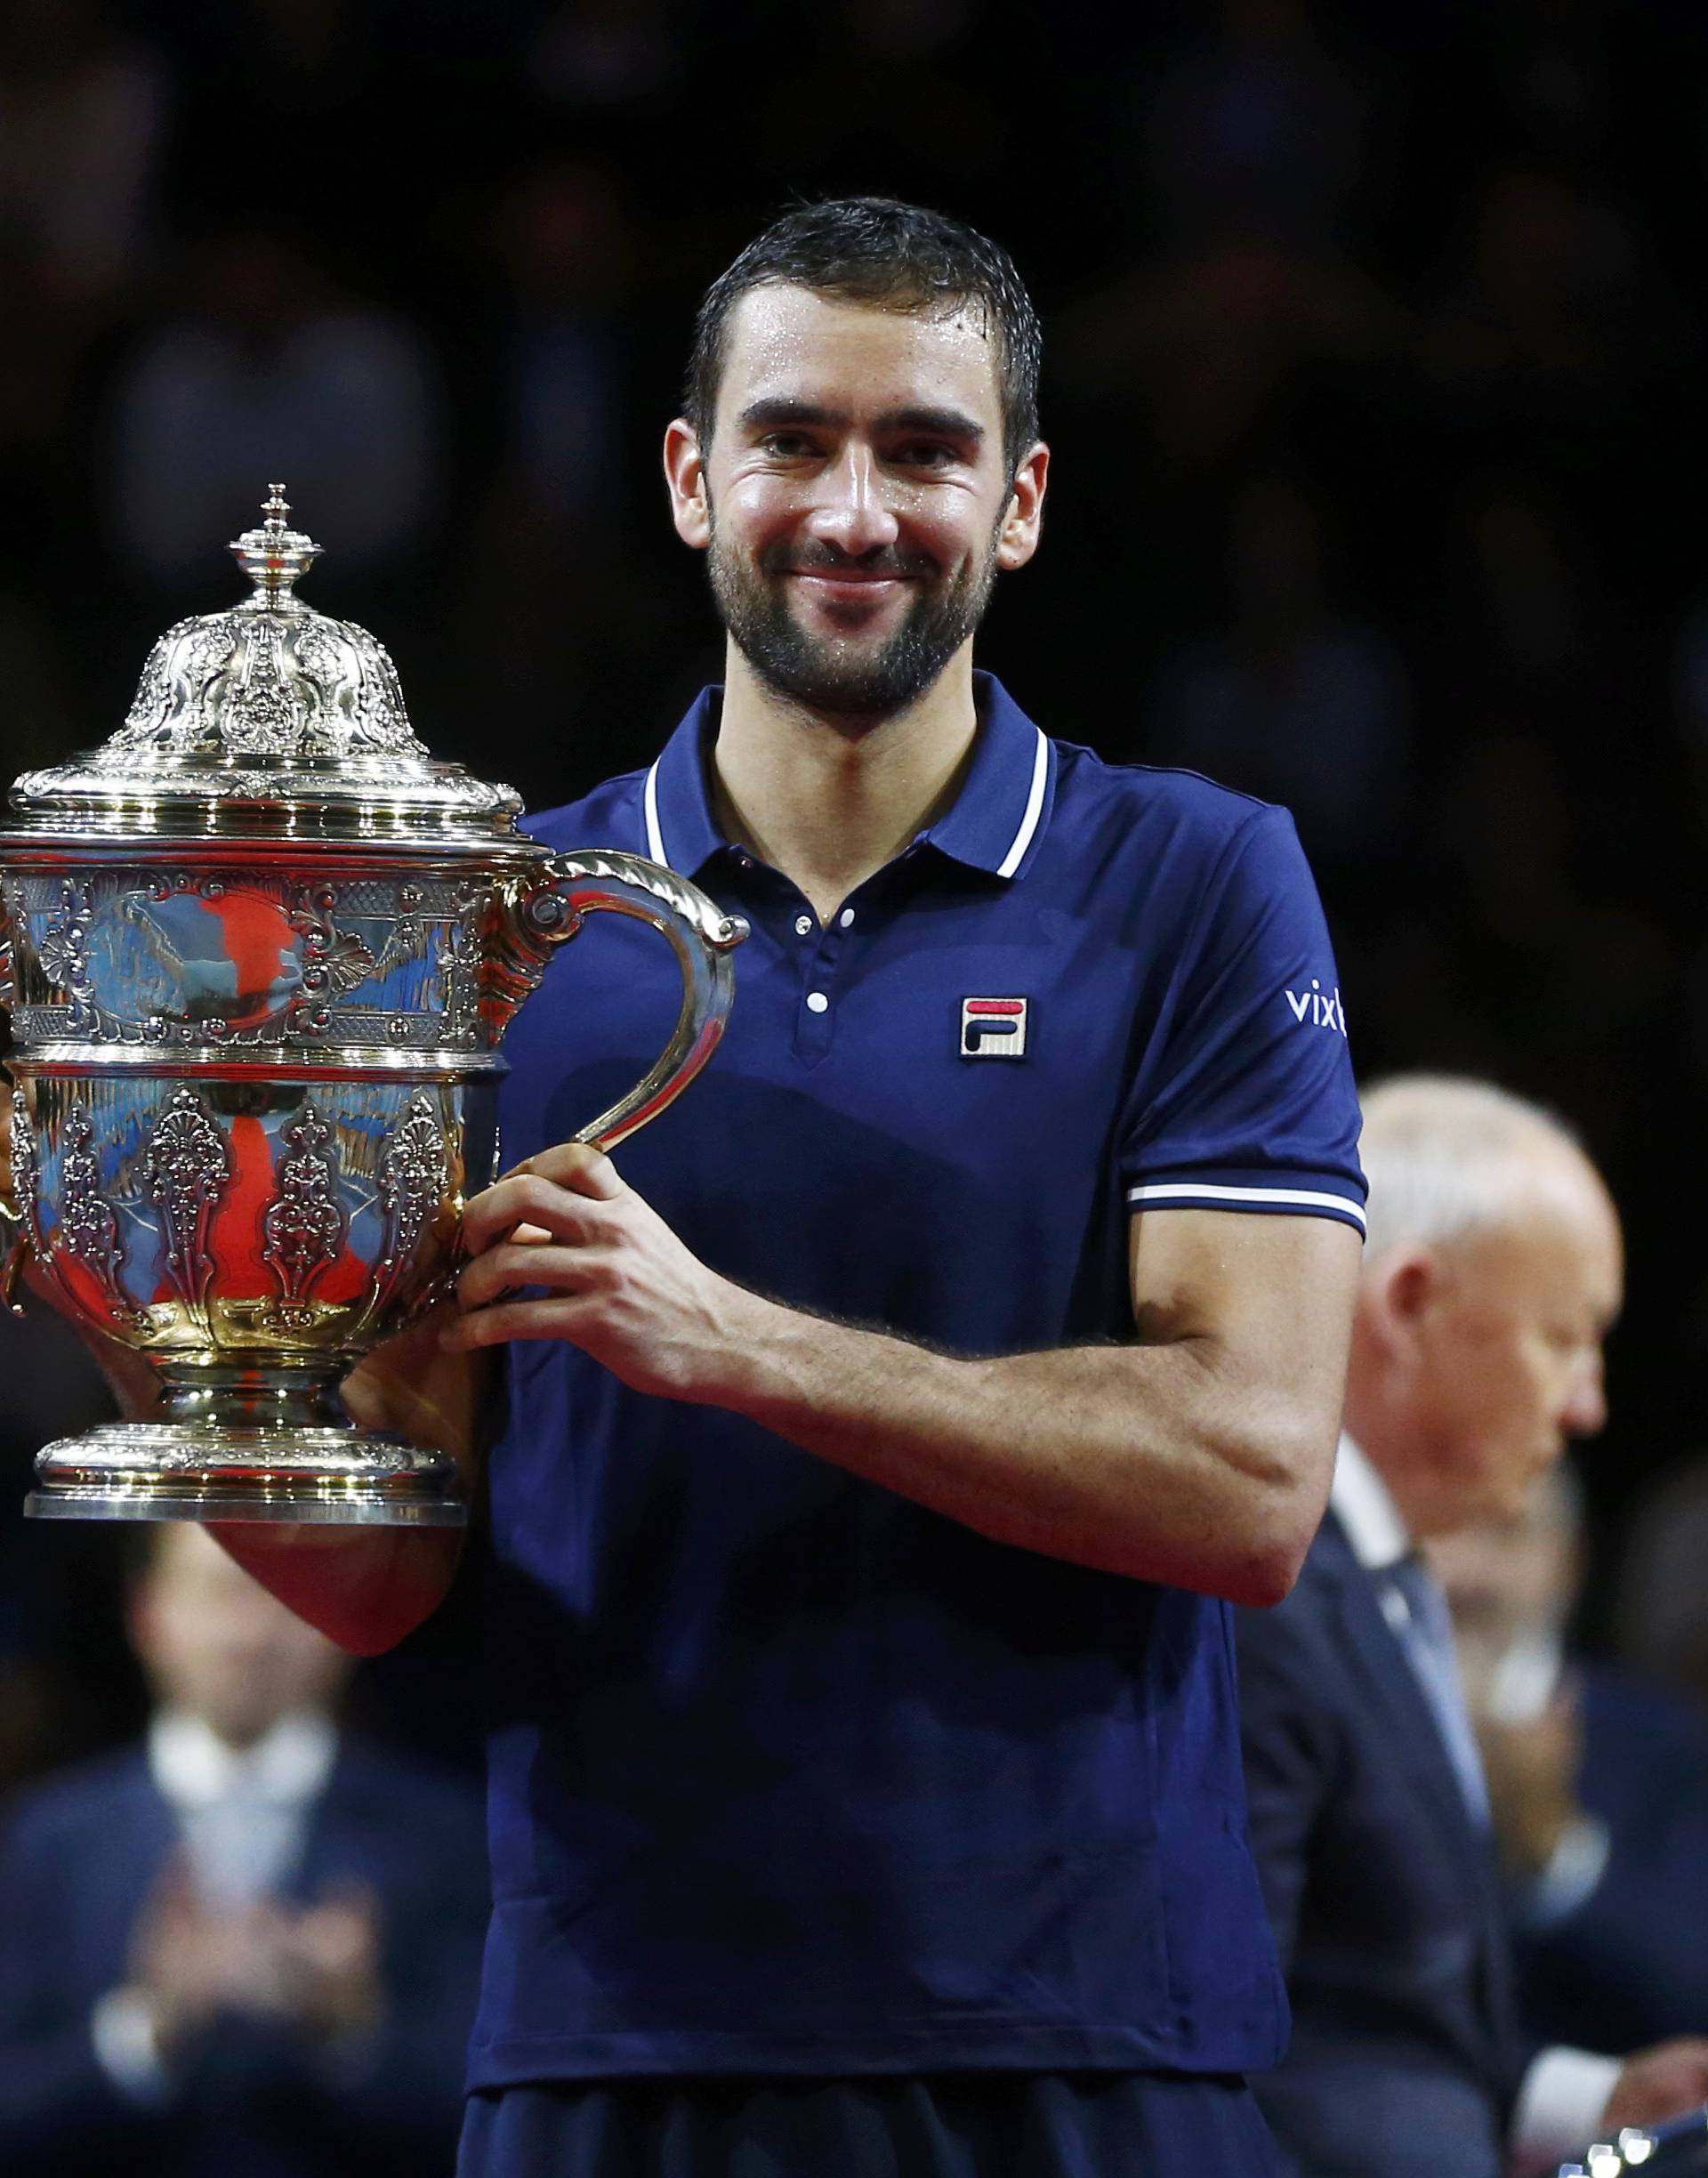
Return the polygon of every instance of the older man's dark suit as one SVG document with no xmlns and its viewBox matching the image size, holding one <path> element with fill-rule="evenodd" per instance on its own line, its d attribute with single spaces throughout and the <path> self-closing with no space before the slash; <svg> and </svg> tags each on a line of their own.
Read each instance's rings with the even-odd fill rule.
<svg viewBox="0 0 1708 2178">
<path fill-rule="evenodd" d="M 1509 1990 L 1510 1971 L 1491 1847 L 1466 1804 L 1436 1722 L 1407 1655 L 1383 1615 L 1376 1578 L 1364 1569 L 1331 1512 L 1292 1596 L 1274 1611 L 1237 1613 L 1252 1838 L 1287 1980 L 1294 2024 L 1288 2060 L 1253 2085 L 1283 2150 L 1308 2178 L 1499 2178 L 1502 2142 L 1521 2069 Z"/>
</svg>

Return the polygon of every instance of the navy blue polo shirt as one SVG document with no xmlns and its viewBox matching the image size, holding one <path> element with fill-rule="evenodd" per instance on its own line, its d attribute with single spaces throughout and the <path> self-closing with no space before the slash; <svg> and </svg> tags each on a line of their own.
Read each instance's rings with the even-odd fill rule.
<svg viewBox="0 0 1708 2178">
<path fill-rule="evenodd" d="M 490 1461 L 494 1917 L 470 2072 L 473 2085 L 614 2074 L 779 2074 L 1084 2068 L 1258 2069 L 1280 2056 L 1286 2010 L 1245 1837 L 1229 1614 L 1223 1603 L 1005 1546 L 815 1457 L 730 1412 L 639 1396 L 565 1343 L 511 1349 L 508 1420 Z M 707 795 L 719 691 L 704 694 L 656 763 L 531 825 L 555 847 L 614 846 L 665 860 L 750 920 L 727 1039 L 685 1097 L 616 1153 L 621 1170 L 710 1266 L 783 1301 L 975 1356 L 1132 1337 L 1126 1231 L 1133 1207 L 1207 1206 L 1362 1222 L 1358 1117 L 1333 958 L 1313 886 L 1286 813 L 1179 772 L 1106 765 L 1086 749 L 1050 741 L 983 675 L 979 742 L 955 804 L 822 926 L 794 885 L 722 838 Z M 501 1122 L 508 1160 L 567 1138 L 642 1074 L 674 1020 L 680 982 L 670 950 L 645 927 L 608 916 L 563 950 L 511 1030 Z"/>
</svg>

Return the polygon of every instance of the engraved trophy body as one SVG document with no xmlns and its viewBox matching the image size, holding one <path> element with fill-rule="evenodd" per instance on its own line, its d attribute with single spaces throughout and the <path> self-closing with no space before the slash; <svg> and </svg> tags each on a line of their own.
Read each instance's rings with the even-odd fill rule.
<svg viewBox="0 0 1708 2178">
<path fill-rule="evenodd" d="M 663 866 L 611 851 L 553 856 L 517 832 L 518 797 L 430 756 L 409 727 L 391 661 L 367 631 L 310 610 L 294 588 L 320 548 L 287 526 L 278 485 L 261 524 L 231 547 L 255 589 L 234 609 L 179 623 L 154 647 L 125 725 L 97 752 L 16 782 L 13 830 L 0 835 L 0 1004 L 11 1004 L 12 1205 L 0 1204 L 6 1299 L 14 1301 L 26 1254 L 82 1320 L 148 1359 L 162 1379 L 159 1413 L 46 1447 L 26 1510 L 36 1516 L 458 1524 L 465 1514 L 450 1459 L 354 1429 L 334 1395 L 346 1368 L 448 1287 L 463 1198 L 492 1177 L 502 1032 L 559 946 L 600 908 L 644 919 L 670 941 L 682 972 L 683 1003 L 673 1038 L 649 1075 L 580 1135 L 607 1148 L 662 1110 L 713 1053 L 733 998 L 732 952 L 746 928 Z"/>
</svg>

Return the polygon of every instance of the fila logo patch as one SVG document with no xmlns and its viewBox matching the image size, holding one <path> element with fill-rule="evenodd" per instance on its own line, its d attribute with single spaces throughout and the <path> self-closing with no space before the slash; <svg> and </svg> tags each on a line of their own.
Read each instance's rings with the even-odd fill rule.
<svg viewBox="0 0 1708 2178">
<path fill-rule="evenodd" d="M 1317 1027 L 1339 1031 L 1344 1038 L 1347 1033 L 1344 1007 L 1337 985 L 1332 995 L 1324 995 L 1319 979 L 1313 978 L 1309 991 L 1298 994 L 1288 988 L 1285 995 L 1295 1020 L 1301 1027 L 1308 1020 Z"/>
<path fill-rule="evenodd" d="M 962 1056 L 1018 1058 L 1025 1054 L 1028 1003 L 1026 998 L 995 998 L 967 997 L 962 1001 L 959 1050 Z"/>
</svg>

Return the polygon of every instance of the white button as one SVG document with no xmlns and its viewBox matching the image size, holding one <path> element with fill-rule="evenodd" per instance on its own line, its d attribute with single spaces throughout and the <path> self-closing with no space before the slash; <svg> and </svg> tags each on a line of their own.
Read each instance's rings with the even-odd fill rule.
<svg viewBox="0 0 1708 2178">
<path fill-rule="evenodd" d="M 816 1013 L 822 1013 L 829 1008 L 829 999 L 825 993 L 817 990 L 807 993 L 806 1003 L 809 1009 Z"/>
<path fill-rule="evenodd" d="M 852 924 L 854 918 L 854 910 L 850 908 L 846 908 L 841 913 L 839 921 L 842 927 L 846 928 Z"/>
<path fill-rule="evenodd" d="M 803 913 L 795 918 L 794 928 L 797 934 L 803 937 L 810 934 L 814 927 L 812 917 L 809 915 Z"/>
</svg>

